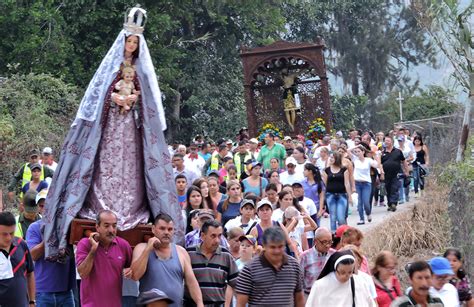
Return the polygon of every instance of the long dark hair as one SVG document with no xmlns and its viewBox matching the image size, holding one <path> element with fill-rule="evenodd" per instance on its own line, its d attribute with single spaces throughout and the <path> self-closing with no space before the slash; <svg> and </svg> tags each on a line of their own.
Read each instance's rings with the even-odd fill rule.
<svg viewBox="0 0 474 307">
<path fill-rule="evenodd" d="M 204 209 L 204 199 L 202 198 L 202 194 L 200 188 L 197 187 L 193 185 L 194 186 L 189 187 L 186 193 L 186 211 L 185 209 L 187 219 L 186 228 L 186 233 L 187 233 L 193 230 L 191 224 L 190 212 L 195 209 L 190 207 L 189 200 L 191 195 L 194 191 L 198 192 L 201 196 L 202 199 L 199 209 Z"/>
<path fill-rule="evenodd" d="M 322 182 L 321 175 L 317 167 L 314 165 L 310 163 L 306 163 L 304 167 L 305 169 L 312 172 L 314 179 L 315 182 L 318 186 L 318 194 L 320 194 L 322 190 Z"/>
<path fill-rule="evenodd" d="M 413 142 L 414 145 L 415 140 L 419 140 L 420 142 L 420 146 L 423 146 L 424 144 L 422 138 L 422 136 L 418 134 L 414 137 Z"/>
<path fill-rule="evenodd" d="M 278 195 L 279 199 L 276 206 L 278 207 L 276 208 L 280 208 L 280 202 L 285 196 L 289 194 L 293 196 L 293 205 L 300 213 L 304 210 L 303 209 L 299 203 L 298 199 L 295 197 L 293 195 L 290 191 L 284 190 L 282 190 Z"/>
<path fill-rule="evenodd" d="M 139 56 L 140 37 L 136 35 L 130 34 L 132 35 L 125 36 L 125 44 L 127 40 L 127 39 L 132 36 L 136 36 L 138 40 L 138 42 L 136 50 L 132 53 L 132 65 Z M 124 51 L 125 53 L 125 50 Z"/>
<path fill-rule="evenodd" d="M 463 261 L 463 259 L 462 254 L 460 250 L 456 248 L 449 248 L 444 252 L 443 257 L 446 258 L 450 255 L 454 255 L 457 259 L 459 261 Z M 457 276 L 459 279 L 463 279 L 466 275 L 462 267 L 458 270 L 457 275 Z"/>
</svg>

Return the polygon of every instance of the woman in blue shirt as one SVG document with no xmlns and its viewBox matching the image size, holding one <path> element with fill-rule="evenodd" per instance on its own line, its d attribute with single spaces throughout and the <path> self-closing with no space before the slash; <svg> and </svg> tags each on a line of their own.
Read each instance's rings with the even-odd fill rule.
<svg viewBox="0 0 474 307">
<path fill-rule="evenodd" d="M 321 178 L 320 172 L 315 165 L 308 163 L 304 167 L 304 171 L 303 171 L 305 179 L 301 183 L 304 189 L 304 196 L 309 198 L 313 200 L 318 210 L 317 218 L 316 222 L 319 228 L 320 224 L 320 217 L 323 215 L 325 207 L 324 204 L 324 194 L 325 188 Z"/>
</svg>

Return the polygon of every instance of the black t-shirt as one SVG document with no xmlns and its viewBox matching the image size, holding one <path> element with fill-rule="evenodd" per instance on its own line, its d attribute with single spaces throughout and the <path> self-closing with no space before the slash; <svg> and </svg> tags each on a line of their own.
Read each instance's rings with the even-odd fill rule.
<svg viewBox="0 0 474 307">
<path fill-rule="evenodd" d="M 393 148 L 391 152 L 386 151 L 388 150 L 383 151 L 381 159 L 382 164 L 384 172 L 385 172 L 385 178 L 393 178 L 397 176 L 397 174 L 402 172 L 401 163 L 401 162 L 405 160 L 405 158 L 401 150 L 397 149 L 398 148 Z"/>
<path fill-rule="evenodd" d="M 15 237 L 9 251 L 7 252 L 2 249 L 2 260 L 8 259 L 9 255 L 13 273 L 13 278 L 0 279 L 0 306 L 10 306 L 14 307 L 23 306 L 28 306 L 27 282 L 26 275 L 28 273 L 33 272 L 34 267 L 32 259 L 25 241 L 20 238 Z"/>
</svg>

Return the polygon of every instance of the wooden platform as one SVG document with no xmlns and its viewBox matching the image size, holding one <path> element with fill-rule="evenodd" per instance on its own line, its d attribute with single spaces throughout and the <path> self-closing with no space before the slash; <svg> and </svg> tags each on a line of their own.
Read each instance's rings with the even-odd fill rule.
<svg viewBox="0 0 474 307">
<path fill-rule="evenodd" d="M 154 236 L 151 230 L 152 226 L 150 225 L 140 224 L 133 229 L 122 231 L 117 231 L 117 235 L 122 238 L 126 240 L 130 245 L 133 249 L 138 243 L 146 242 L 153 236 Z M 85 237 L 89 237 L 90 233 L 95 232 L 96 230 L 95 225 L 95 221 L 91 220 L 83 219 L 77 219 L 77 218 L 72 221 L 71 226 L 69 238 L 69 244 L 77 244 L 81 239 Z"/>
</svg>

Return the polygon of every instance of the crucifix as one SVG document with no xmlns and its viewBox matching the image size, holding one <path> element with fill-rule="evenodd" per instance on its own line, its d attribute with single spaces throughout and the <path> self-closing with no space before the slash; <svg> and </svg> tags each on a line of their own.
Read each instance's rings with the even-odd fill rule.
<svg viewBox="0 0 474 307">
<path fill-rule="evenodd" d="M 404 121 L 403 120 L 402 105 L 402 101 L 403 103 L 404 97 L 403 99 L 400 91 L 398 96 L 399 97 L 395 99 L 399 102 L 400 116 L 400 122 Z"/>
</svg>

